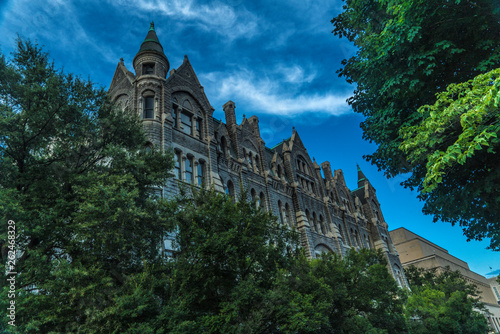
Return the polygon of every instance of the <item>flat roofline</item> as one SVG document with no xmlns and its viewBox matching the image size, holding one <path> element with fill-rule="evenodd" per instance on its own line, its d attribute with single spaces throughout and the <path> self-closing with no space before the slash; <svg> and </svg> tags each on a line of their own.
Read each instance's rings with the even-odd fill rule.
<svg viewBox="0 0 500 334">
<path fill-rule="evenodd" d="M 430 245 L 435 247 L 440 250 L 441 250 L 450 255 L 450 256 L 454 256 L 450 254 L 449 253 L 449 251 L 438 245 L 419 235 L 403 227 L 400 227 L 393 230 L 389 231 L 389 233 L 396 231 L 401 230 L 407 231 L 415 236 L 413 238 L 405 240 L 403 243 L 416 239 L 418 239 Z M 465 262 L 465 261 L 458 259 L 461 261 Z M 402 243 L 398 243 L 398 244 L 402 244 Z"/>
</svg>

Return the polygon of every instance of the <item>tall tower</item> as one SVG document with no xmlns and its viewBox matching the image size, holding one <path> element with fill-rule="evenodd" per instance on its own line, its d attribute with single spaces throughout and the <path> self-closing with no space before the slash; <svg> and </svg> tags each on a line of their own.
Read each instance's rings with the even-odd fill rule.
<svg viewBox="0 0 500 334">
<path fill-rule="evenodd" d="M 376 249 L 381 249 L 384 253 L 388 261 L 388 265 L 391 273 L 400 286 L 408 286 L 399 257 L 388 231 L 388 225 L 382 214 L 381 206 L 377 198 L 375 189 L 358 165 L 357 167 L 358 175 L 358 188 L 352 192 L 361 200 L 361 202 L 365 213 L 370 222 L 369 226 L 370 233 Z"/>
<path fill-rule="evenodd" d="M 153 21 L 151 23 L 149 30 L 138 52 L 133 59 L 133 65 L 135 73 L 134 90 L 135 106 L 138 113 L 142 118 L 145 131 L 150 142 L 149 144 L 163 149 L 164 145 L 164 129 L 163 129 L 165 118 L 164 112 L 165 108 L 164 87 L 169 68 L 169 62 L 165 54 L 156 34 Z"/>
</svg>

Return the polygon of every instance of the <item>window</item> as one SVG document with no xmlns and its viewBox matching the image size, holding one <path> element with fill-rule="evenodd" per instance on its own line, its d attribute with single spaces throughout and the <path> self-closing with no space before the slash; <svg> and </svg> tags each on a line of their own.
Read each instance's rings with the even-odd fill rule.
<svg viewBox="0 0 500 334">
<path fill-rule="evenodd" d="M 291 228 L 293 225 L 293 223 L 291 219 L 290 208 L 288 204 L 289 203 L 285 204 L 285 212 L 286 220 L 290 226 Z"/>
<path fill-rule="evenodd" d="M 177 179 L 181 179 L 181 153 L 179 152 L 175 152 L 174 158 L 175 166 L 175 176 Z"/>
<path fill-rule="evenodd" d="M 322 234 L 326 234 L 326 229 L 324 220 L 322 215 L 320 215 L 319 218 L 319 222 Z"/>
<path fill-rule="evenodd" d="M 281 180 L 282 176 L 282 172 L 281 167 L 279 164 L 277 170 L 278 178 L 280 178 Z"/>
<path fill-rule="evenodd" d="M 204 163 L 200 162 L 199 161 L 197 168 L 197 182 L 200 187 L 204 185 L 205 181 L 205 168 Z"/>
<path fill-rule="evenodd" d="M 185 181 L 188 183 L 192 183 L 193 181 L 193 173 L 192 160 L 193 159 L 188 157 L 185 161 Z"/>
<path fill-rule="evenodd" d="M 201 138 L 202 132 L 202 120 L 198 118 L 197 120 L 196 118 L 196 123 L 197 137 L 200 138 Z"/>
<path fill-rule="evenodd" d="M 177 106 L 173 105 L 172 107 L 172 111 L 173 125 L 174 128 L 177 127 Z"/>
<path fill-rule="evenodd" d="M 278 201 L 278 206 L 279 216 L 281 224 L 286 224 L 285 215 L 284 217 L 283 207 L 281 201 Z"/>
<path fill-rule="evenodd" d="M 354 233 L 356 243 L 358 247 L 362 247 L 362 245 L 360 241 L 359 235 L 357 229 Z"/>
<path fill-rule="evenodd" d="M 154 74 L 154 70 L 155 64 L 153 63 L 147 63 L 143 64 L 143 75 L 150 75 Z"/>
<path fill-rule="evenodd" d="M 183 129 L 182 129 L 184 133 L 192 135 L 192 124 L 191 115 L 185 112 L 182 112 L 181 115 L 181 121 Z"/>
<path fill-rule="evenodd" d="M 259 202 L 259 207 L 264 210 L 266 210 L 266 206 L 265 197 L 263 192 L 260 193 Z"/>
<path fill-rule="evenodd" d="M 227 183 L 226 192 L 226 194 L 232 198 L 233 202 L 235 201 L 235 195 L 234 186 L 232 182 L 232 181 L 229 180 Z"/>
<path fill-rule="evenodd" d="M 143 118 L 145 119 L 149 119 L 154 118 L 154 97 L 150 96 L 151 97 L 145 97 L 144 99 L 144 103 Z"/>
<path fill-rule="evenodd" d="M 500 295 L 496 287 L 493 287 L 493 289 L 496 295 L 498 300 L 500 300 Z"/>
<path fill-rule="evenodd" d="M 339 233 L 341 238 L 343 238 L 344 242 L 347 243 L 347 239 L 346 241 L 343 230 L 341 225 L 339 223 L 338 227 Z"/>
<path fill-rule="evenodd" d="M 225 137 L 223 137 L 222 136 L 221 141 L 220 147 L 223 155 L 226 156 L 227 150 L 227 143 Z"/>
</svg>

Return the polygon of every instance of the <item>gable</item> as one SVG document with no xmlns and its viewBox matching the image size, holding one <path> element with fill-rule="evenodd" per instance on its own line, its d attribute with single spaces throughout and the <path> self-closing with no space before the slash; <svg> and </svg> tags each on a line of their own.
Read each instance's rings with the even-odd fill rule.
<svg viewBox="0 0 500 334">
<path fill-rule="evenodd" d="M 172 70 L 166 82 L 165 87 L 171 94 L 175 92 L 182 91 L 189 93 L 200 105 L 205 112 L 212 117 L 214 110 L 205 94 L 203 86 L 200 83 L 187 57 L 185 57 L 183 64 L 176 69 Z"/>
<path fill-rule="evenodd" d="M 132 81 L 133 83 L 134 78 L 132 73 L 128 71 L 122 62 L 118 63 L 118 64 L 108 91 L 112 95 L 119 91 L 129 90 L 133 88 Z"/>
</svg>

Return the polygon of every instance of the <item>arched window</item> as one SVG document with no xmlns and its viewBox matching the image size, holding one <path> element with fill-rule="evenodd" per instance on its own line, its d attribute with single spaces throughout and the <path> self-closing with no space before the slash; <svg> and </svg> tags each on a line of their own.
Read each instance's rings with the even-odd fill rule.
<svg viewBox="0 0 500 334">
<path fill-rule="evenodd" d="M 283 206 L 281 202 L 282 201 L 278 201 L 278 206 L 279 216 L 281 224 L 286 224 L 286 219 L 284 213 Z"/>
<path fill-rule="evenodd" d="M 306 209 L 306 217 L 308 222 L 313 229 L 314 229 L 314 225 L 312 221 L 312 219 L 310 215 L 310 213 L 308 209 Z"/>
<path fill-rule="evenodd" d="M 256 171 L 258 174 L 259 170 L 259 156 L 257 155 L 255 155 L 255 165 Z"/>
<path fill-rule="evenodd" d="M 197 182 L 200 187 L 204 185 L 205 183 L 205 166 L 204 162 L 200 161 L 197 166 Z"/>
<path fill-rule="evenodd" d="M 192 110 L 193 109 L 191 104 L 189 100 L 185 99 L 187 100 L 184 100 L 183 104 L 183 108 L 185 108 L 189 110 Z"/>
<path fill-rule="evenodd" d="M 148 142 L 148 144 L 147 142 L 144 148 L 145 152 L 148 153 L 152 151 L 153 147 L 152 143 Z"/>
<path fill-rule="evenodd" d="M 193 181 L 193 161 L 191 157 L 187 157 L 185 161 L 185 181 L 188 183 L 192 183 Z"/>
<path fill-rule="evenodd" d="M 197 118 L 196 121 L 196 136 L 201 139 L 202 135 L 202 120 L 201 118 Z"/>
<path fill-rule="evenodd" d="M 287 202 L 285 205 L 285 212 L 286 220 L 290 226 L 291 227 L 293 227 L 292 215 L 291 212 L 290 207 Z"/>
<path fill-rule="evenodd" d="M 178 113 L 177 110 L 177 106 L 173 104 L 172 106 L 172 110 L 173 126 L 175 128 L 177 128 L 178 124 L 177 123 L 177 117 Z"/>
<path fill-rule="evenodd" d="M 318 223 L 316 214 L 313 211 L 313 224 L 314 228 L 317 233 L 320 233 L 321 231 L 318 225 L 319 225 Z"/>
<path fill-rule="evenodd" d="M 357 230 L 354 231 L 354 235 L 356 242 L 356 243 L 358 247 L 362 247 L 361 240 L 360 242 L 359 234 Z"/>
<path fill-rule="evenodd" d="M 282 179 L 280 178 L 282 178 L 282 170 L 280 165 L 278 165 L 277 170 L 278 178 Z"/>
<path fill-rule="evenodd" d="M 251 195 L 251 199 L 254 203 L 255 201 L 256 206 L 258 206 L 258 204 L 257 199 L 258 201 L 257 195 L 255 189 L 252 188 L 250 193 Z"/>
<path fill-rule="evenodd" d="M 342 228 L 341 224 L 338 224 L 338 228 L 340 236 L 341 236 L 344 241 L 344 243 L 347 243 L 347 240 L 345 238 L 344 232 Z"/>
<path fill-rule="evenodd" d="M 174 155 L 175 176 L 175 177 L 180 180 L 181 178 L 181 152 L 177 151 L 176 151 Z"/>
<path fill-rule="evenodd" d="M 232 198 L 233 202 L 235 201 L 235 195 L 234 186 L 231 180 L 230 179 L 227 183 L 226 190 L 226 194 Z"/>
<path fill-rule="evenodd" d="M 319 217 L 319 222 L 322 234 L 326 234 L 326 228 L 323 216 L 321 214 Z"/>
<path fill-rule="evenodd" d="M 150 119 L 154 118 L 154 96 L 146 96 L 144 97 L 143 114 L 143 118 L 146 119 Z"/>
<path fill-rule="evenodd" d="M 263 192 L 261 192 L 259 196 L 259 207 L 264 210 L 266 210 L 267 206 L 266 205 L 265 196 Z"/>
<path fill-rule="evenodd" d="M 394 264 L 393 269 L 394 271 L 394 275 L 397 283 L 399 287 L 402 287 L 403 285 L 403 277 L 401 271 L 401 269 L 395 264 Z"/>
<path fill-rule="evenodd" d="M 225 156 L 226 156 L 227 152 L 227 144 L 226 140 L 224 136 L 222 136 L 221 139 L 221 144 L 220 142 L 222 154 Z"/>
</svg>

